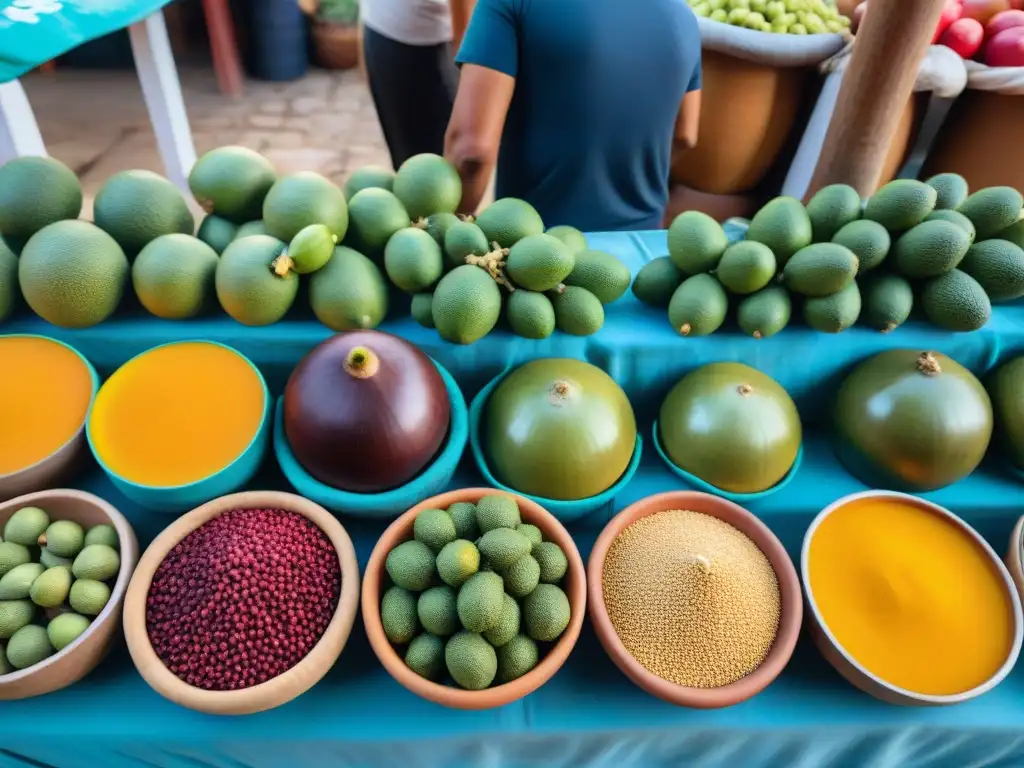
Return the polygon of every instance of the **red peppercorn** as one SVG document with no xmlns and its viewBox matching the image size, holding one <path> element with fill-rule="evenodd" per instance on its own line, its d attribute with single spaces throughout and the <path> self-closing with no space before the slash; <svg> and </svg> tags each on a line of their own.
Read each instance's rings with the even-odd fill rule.
<svg viewBox="0 0 1024 768">
<path fill-rule="evenodd" d="M 147 598 L 146 625 L 153 649 L 169 670 L 189 685 L 208 690 L 240 690 L 271 680 L 294 666 L 320 641 L 338 605 L 341 575 L 337 557 L 327 536 L 309 519 L 285 510 L 258 509 L 228 511 L 189 534 L 170 551 L 155 573 Z"/>
</svg>

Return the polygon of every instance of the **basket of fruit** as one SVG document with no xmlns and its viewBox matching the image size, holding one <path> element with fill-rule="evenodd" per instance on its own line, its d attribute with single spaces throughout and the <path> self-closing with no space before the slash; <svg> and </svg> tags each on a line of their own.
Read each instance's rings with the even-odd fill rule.
<svg viewBox="0 0 1024 768">
<path fill-rule="evenodd" d="M 351 69 L 358 66 L 360 57 L 359 7 L 358 0 L 320 0 L 312 19 L 311 32 L 313 60 L 320 66 L 326 69 Z"/>
<path fill-rule="evenodd" d="M 579 637 L 586 605 L 585 569 L 577 549 L 566 529 L 543 506 L 519 496 L 476 488 L 450 492 L 423 501 L 396 520 L 381 536 L 370 557 L 363 582 L 362 609 L 364 624 L 373 650 L 391 676 L 414 693 L 442 705 L 462 709 L 484 709 L 502 706 L 525 696 L 546 683 L 565 662 Z"/>
<path fill-rule="evenodd" d="M 816 76 L 815 67 L 841 49 L 849 20 L 823 0 L 688 0 L 698 18 L 702 38 L 703 70 L 701 124 L 697 146 L 680 154 L 672 169 L 672 181 L 694 190 L 721 195 L 746 193 L 758 184 L 772 168 L 795 128 L 803 101 Z"/>
<path fill-rule="evenodd" d="M 26 495 L 0 503 L 0 700 L 22 699 L 59 690 L 80 680 L 102 660 L 119 633 L 122 603 L 139 554 L 135 534 L 125 518 L 107 502 L 91 494 L 74 490 L 51 490 Z"/>
<path fill-rule="evenodd" d="M 942 17 L 943 27 L 937 33 L 938 42 L 951 48 L 964 58 L 968 74 L 966 90 L 953 105 L 931 151 L 924 170 L 925 174 L 952 172 L 963 176 L 972 188 L 1006 186 L 1024 189 L 1024 147 L 1019 140 L 1019 126 L 1024 123 L 1024 2 L 1017 0 L 949 0 Z"/>
</svg>

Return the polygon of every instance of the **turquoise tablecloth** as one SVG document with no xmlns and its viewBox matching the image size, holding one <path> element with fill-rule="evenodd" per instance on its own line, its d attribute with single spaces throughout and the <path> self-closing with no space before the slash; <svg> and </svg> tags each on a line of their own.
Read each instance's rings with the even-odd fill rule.
<svg viewBox="0 0 1024 768">
<path fill-rule="evenodd" d="M 87 42 L 136 23 L 167 4 L 169 0 L 0 0 L 0 83 L 16 79 L 37 66 Z"/>
<path fill-rule="evenodd" d="M 124 650 L 116 652 L 82 683 L 55 694 L 17 703 L 0 703 L 0 766 L 214 768 L 401 765 L 418 766 L 699 766 L 703 768 L 863 768 L 1024 766 L 1024 666 L 992 692 L 968 704 L 948 708 L 908 709 L 883 705 L 847 685 L 805 640 L 780 678 L 757 698 L 723 711 L 690 711 L 663 704 L 631 685 L 606 658 L 588 626 L 566 667 L 543 689 L 503 709 L 474 713 L 445 710 L 405 692 L 376 662 L 359 625 L 337 665 L 320 684 L 294 702 L 267 713 L 236 719 L 205 716 L 182 709 L 153 693 L 137 675 Z M 796 326 L 771 339 L 756 341 L 728 331 L 701 339 L 682 339 L 671 330 L 663 314 L 641 307 L 629 296 L 609 308 L 606 326 L 595 336 L 581 340 L 560 334 L 538 343 L 499 333 L 471 347 L 452 347 L 405 319 L 384 326 L 411 339 L 450 368 L 469 396 L 505 366 L 540 356 L 575 356 L 606 368 L 629 392 L 646 430 L 663 393 L 684 371 L 711 360 L 742 360 L 774 376 L 794 394 L 808 423 L 819 422 L 840 375 L 855 361 L 888 347 L 942 350 L 979 373 L 1024 347 L 1024 307 L 1000 307 L 987 328 L 972 334 L 947 334 L 913 323 L 888 336 L 860 329 L 829 337 Z M 222 318 L 179 324 L 139 318 L 117 320 L 91 330 L 63 331 L 21 316 L 0 332 L 38 332 L 74 343 L 106 374 L 133 354 L 170 339 L 211 338 L 236 346 L 261 366 L 276 394 L 300 357 L 330 332 L 300 316 L 266 329 L 246 329 Z M 813 514 L 836 498 L 864 488 L 836 463 L 825 440 L 812 427 L 803 468 L 790 487 L 751 506 L 780 537 L 794 557 Z M 1002 553 L 1016 517 L 1024 511 L 1024 483 L 985 465 L 969 479 L 927 496 L 965 517 Z M 664 252 L 664 233 L 590 235 L 591 244 L 614 252 L 636 271 L 642 263 Z M 133 506 L 94 470 L 79 485 L 112 501 L 130 518 L 145 545 L 171 520 Z M 680 481 L 657 463 L 650 450 L 638 474 L 614 506 L 618 509 L 648 494 L 680 487 Z M 345 520 L 363 565 L 383 524 Z M 608 514 L 570 526 L 585 557 Z M 252 487 L 287 488 L 271 462 Z M 475 470 L 464 460 L 457 484 L 479 483 Z"/>
</svg>

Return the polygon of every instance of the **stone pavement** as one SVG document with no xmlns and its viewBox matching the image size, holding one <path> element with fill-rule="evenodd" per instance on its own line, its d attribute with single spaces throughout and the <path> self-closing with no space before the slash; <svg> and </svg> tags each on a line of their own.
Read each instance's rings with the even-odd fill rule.
<svg viewBox="0 0 1024 768">
<path fill-rule="evenodd" d="M 313 169 L 341 184 L 355 168 L 371 164 L 391 166 L 365 80 L 358 70 L 335 72 L 313 69 L 303 79 L 289 83 L 247 82 L 246 95 L 237 102 L 219 93 L 211 67 L 179 65 L 179 73 L 198 155 L 224 144 L 241 144 L 265 154 L 282 173 Z M 91 200 L 107 177 L 121 170 L 140 169 L 164 172 L 135 72 L 60 69 L 54 74 L 35 73 L 22 79 L 50 154 L 69 165 L 81 179 L 87 197 L 83 217 L 91 218 Z"/>
</svg>

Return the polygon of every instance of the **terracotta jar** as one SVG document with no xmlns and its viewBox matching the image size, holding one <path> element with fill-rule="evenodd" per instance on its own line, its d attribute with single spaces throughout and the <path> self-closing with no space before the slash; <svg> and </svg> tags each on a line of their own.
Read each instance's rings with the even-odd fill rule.
<svg viewBox="0 0 1024 768">
<path fill-rule="evenodd" d="M 1020 139 L 1021 127 L 1024 123 L 1024 97 L 1000 94 L 988 91 L 966 90 L 953 105 L 926 162 L 921 178 L 927 178 L 938 173 L 953 172 L 962 175 L 967 181 L 971 190 L 1004 185 L 1024 190 L 1024 143 Z"/>
</svg>

